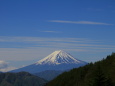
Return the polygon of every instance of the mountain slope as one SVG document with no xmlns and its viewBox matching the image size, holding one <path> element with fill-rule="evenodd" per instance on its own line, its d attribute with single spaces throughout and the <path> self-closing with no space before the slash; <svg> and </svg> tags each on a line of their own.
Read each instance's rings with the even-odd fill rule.
<svg viewBox="0 0 115 86">
<path fill-rule="evenodd" d="M 83 67 L 77 68 L 74 69 L 68 72 L 65 72 L 57 77 L 57 78 L 53 80 L 46 84 L 48 85 L 45 86 L 115 86 L 115 53 L 111 54 L 113 55 L 107 56 L 107 58 L 102 60 L 102 61 L 95 62 L 94 64 L 92 63 L 89 64 Z"/>
<path fill-rule="evenodd" d="M 62 71 L 74 68 L 88 64 L 86 62 L 82 61 L 79 60 L 74 58 L 69 54 L 61 50 L 57 51 L 56 51 L 51 54 L 43 59 L 31 65 L 21 68 L 11 71 L 14 72 L 26 71 L 32 73 L 36 73 L 48 70 L 57 70 Z"/>
<path fill-rule="evenodd" d="M 30 74 L 26 72 L 20 72 L 18 73 L 0 73 L 0 86 L 43 86 L 46 82 L 47 81 L 41 78 Z"/>
</svg>

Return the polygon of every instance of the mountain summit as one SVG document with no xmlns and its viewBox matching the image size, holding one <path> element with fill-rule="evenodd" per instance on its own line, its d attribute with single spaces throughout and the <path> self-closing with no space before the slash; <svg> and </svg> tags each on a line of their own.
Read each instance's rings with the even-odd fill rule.
<svg viewBox="0 0 115 86">
<path fill-rule="evenodd" d="M 52 70 L 61 71 L 69 70 L 73 68 L 77 68 L 78 67 L 83 66 L 88 63 L 85 62 L 80 60 L 79 60 L 73 57 L 69 54 L 61 50 L 57 50 L 59 51 L 55 51 L 43 59 L 42 59 L 39 61 L 35 63 L 28 66 L 17 69 L 12 71 L 13 72 L 17 72 L 24 71 L 32 73 L 36 73 L 48 70 Z"/>
<path fill-rule="evenodd" d="M 76 59 L 69 54 L 61 50 L 57 50 L 59 51 L 55 51 L 43 59 L 37 62 L 36 64 L 49 64 L 50 65 L 55 64 L 56 65 L 65 63 L 68 64 L 75 63 L 76 64 L 80 63 L 80 61 Z"/>
</svg>

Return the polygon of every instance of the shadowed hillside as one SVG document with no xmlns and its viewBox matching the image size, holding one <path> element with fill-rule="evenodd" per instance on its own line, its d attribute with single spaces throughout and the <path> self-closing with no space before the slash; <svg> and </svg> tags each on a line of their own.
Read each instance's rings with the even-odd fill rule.
<svg viewBox="0 0 115 86">
<path fill-rule="evenodd" d="M 18 73 L 0 73 L 0 86 L 43 86 L 46 82 L 47 81 L 41 78 L 30 74 L 31 73 L 24 72 L 20 72 Z"/>
<path fill-rule="evenodd" d="M 35 75 L 45 79 L 48 81 L 51 81 L 52 80 L 63 72 L 64 71 L 58 71 L 52 70 L 49 70 L 45 71 L 33 74 Z"/>
</svg>

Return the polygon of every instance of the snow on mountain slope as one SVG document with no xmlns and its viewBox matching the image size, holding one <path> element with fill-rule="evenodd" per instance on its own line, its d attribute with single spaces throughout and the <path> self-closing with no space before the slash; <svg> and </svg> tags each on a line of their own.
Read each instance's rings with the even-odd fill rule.
<svg viewBox="0 0 115 86">
<path fill-rule="evenodd" d="M 52 53 L 43 59 L 37 62 L 36 65 L 41 64 L 56 64 L 56 65 L 64 63 L 69 63 L 67 64 L 72 63 L 73 63 L 77 64 L 81 62 L 80 61 L 74 58 L 69 54 L 61 50 L 57 50 L 59 51 L 56 51 Z"/>
</svg>

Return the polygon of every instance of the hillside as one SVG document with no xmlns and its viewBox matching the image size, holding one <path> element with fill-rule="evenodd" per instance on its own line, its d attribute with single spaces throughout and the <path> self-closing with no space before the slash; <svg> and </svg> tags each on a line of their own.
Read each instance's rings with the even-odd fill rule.
<svg viewBox="0 0 115 86">
<path fill-rule="evenodd" d="M 33 74 L 35 75 L 45 79 L 45 80 L 50 81 L 52 80 L 63 72 L 64 71 L 59 71 L 51 70 L 48 70 L 41 72 Z"/>
<path fill-rule="evenodd" d="M 31 73 L 24 72 L 20 72 L 18 73 L 0 73 L 0 86 L 43 86 L 46 82 L 47 81 L 41 78 L 30 74 Z"/>
<path fill-rule="evenodd" d="M 46 84 L 48 85 L 45 86 L 115 86 L 115 53 L 112 53 L 112 54 L 106 57 L 107 58 L 100 61 L 93 63 L 91 63 L 83 67 L 77 68 L 74 69 L 68 72 L 65 72 L 57 77 L 57 78 L 53 80 Z"/>
</svg>

